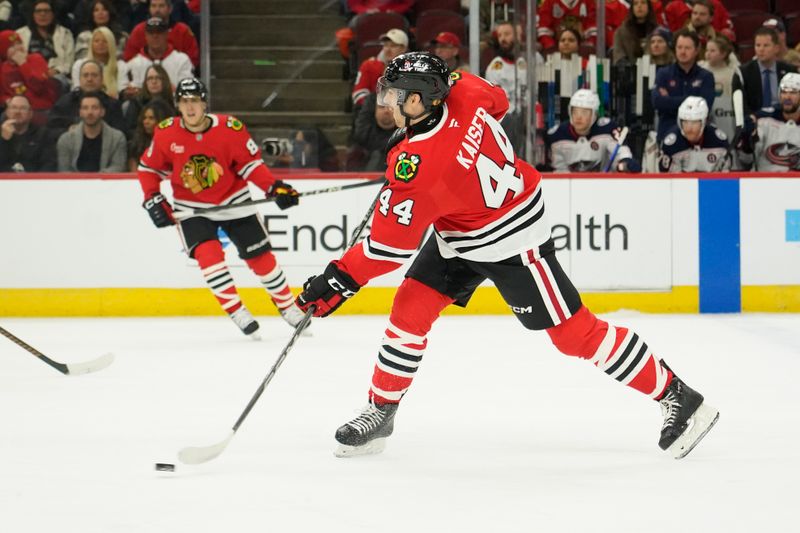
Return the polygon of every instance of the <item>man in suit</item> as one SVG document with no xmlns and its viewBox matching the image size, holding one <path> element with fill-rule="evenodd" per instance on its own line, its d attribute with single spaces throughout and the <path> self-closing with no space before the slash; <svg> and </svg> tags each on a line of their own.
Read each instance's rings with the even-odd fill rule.
<svg viewBox="0 0 800 533">
<path fill-rule="evenodd" d="M 734 76 L 732 82 L 732 89 L 734 93 L 738 90 L 742 90 L 744 98 L 744 111 L 747 116 L 753 117 L 759 109 L 779 106 L 778 82 L 789 72 L 798 72 L 795 66 L 778 60 L 780 49 L 779 35 L 773 28 L 761 26 L 754 34 L 754 41 L 755 57 L 744 65 L 740 69 Z"/>
</svg>

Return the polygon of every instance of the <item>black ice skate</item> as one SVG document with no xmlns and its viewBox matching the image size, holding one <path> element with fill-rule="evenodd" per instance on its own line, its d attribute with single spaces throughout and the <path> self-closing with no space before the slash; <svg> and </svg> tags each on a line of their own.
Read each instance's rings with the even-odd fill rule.
<svg viewBox="0 0 800 533">
<path fill-rule="evenodd" d="M 335 437 L 339 445 L 334 454 L 338 457 L 351 457 L 361 455 L 377 454 L 384 450 L 386 438 L 392 434 L 394 417 L 399 404 L 375 404 L 371 402 L 362 409 L 359 416 L 337 429 Z"/>
<path fill-rule="evenodd" d="M 719 411 L 705 403 L 702 395 L 688 386 L 673 373 L 673 378 L 660 401 L 664 419 L 659 442 L 660 448 L 667 451 L 676 459 L 680 459 L 686 456 L 712 428 L 719 418 Z M 670 368 L 662 361 L 662 366 Z"/>
<path fill-rule="evenodd" d="M 252 314 L 242 305 L 239 309 L 229 315 L 233 321 L 245 335 L 254 340 L 260 340 L 260 336 L 257 332 L 259 328 L 259 324 L 254 318 Z"/>
</svg>

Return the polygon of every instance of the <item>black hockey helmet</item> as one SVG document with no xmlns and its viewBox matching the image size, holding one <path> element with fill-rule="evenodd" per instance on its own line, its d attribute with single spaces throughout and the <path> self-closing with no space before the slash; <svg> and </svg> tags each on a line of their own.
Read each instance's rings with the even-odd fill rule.
<svg viewBox="0 0 800 533">
<path fill-rule="evenodd" d="M 382 105 L 402 105 L 410 93 L 419 93 L 426 112 L 441 104 L 448 94 L 451 86 L 450 71 L 445 61 L 429 52 L 409 52 L 395 57 L 387 66 L 384 75 L 379 79 L 377 89 L 378 103 Z M 393 88 L 396 92 L 396 100 L 387 103 L 386 98 Z"/>
<path fill-rule="evenodd" d="M 200 79 L 193 77 L 185 78 L 179 81 L 176 87 L 174 95 L 175 105 L 179 102 L 180 98 L 188 96 L 197 96 L 204 102 L 208 103 L 208 92 L 204 83 Z"/>
</svg>

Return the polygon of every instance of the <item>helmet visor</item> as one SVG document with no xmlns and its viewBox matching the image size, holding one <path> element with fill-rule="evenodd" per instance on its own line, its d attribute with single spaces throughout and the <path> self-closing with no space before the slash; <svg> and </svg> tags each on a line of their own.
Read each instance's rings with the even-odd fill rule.
<svg viewBox="0 0 800 533">
<path fill-rule="evenodd" d="M 398 89 L 390 86 L 384 75 L 378 81 L 376 87 L 376 94 L 377 96 L 376 103 L 381 106 L 396 107 L 400 105 L 405 101 L 406 91 L 402 89 Z"/>
</svg>

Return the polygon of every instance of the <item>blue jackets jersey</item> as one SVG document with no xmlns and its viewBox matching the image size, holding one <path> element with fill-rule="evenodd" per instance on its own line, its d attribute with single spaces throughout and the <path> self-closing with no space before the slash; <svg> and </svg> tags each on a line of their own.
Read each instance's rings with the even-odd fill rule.
<svg viewBox="0 0 800 533">
<path fill-rule="evenodd" d="M 677 114 L 679 106 L 687 96 L 698 96 L 705 99 L 709 109 L 712 109 L 715 93 L 715 84 L 713 74 L 695 64 L 687 73 L 677 64 L 672 64 L 658 71 L 656 75 L 656 80 L 651 95 L 653 106 L 658 113 L 659 120 L 657 134 L 657 140 L 661 142 L 669 129 L 677 125 Z M 659 93 L 661 88 L 665 89 L 669 95 L 664 96 Z"/>
<path fill-rule="evenodd" d="M 659 172 L 722 172 L 730 169 L 729 145 L 726 134 L 721 130 L 712 125 L 706 125 L 700 142 L 694 145 L 688 142 L 676 125 L 667 131 L 661 146 L 661 156 L 659 160 Z"/>
<path fill-rule="evenodd" d="M 617 143 L 613 133 L 617 128 L 616 124 L 608 118 L 599 118 L 593 125 L 586 136 L 579 136 L 569 122 L 563 123 L 550 129 L 547 134 L 546 141 L 553 169 L 557 172 L 597 172 L 605 169 Z M 615 160 L 615 164 L 633 157 L 629 148 L 623 144 L 618 151 Z"/>
</svg>

